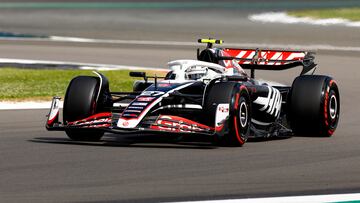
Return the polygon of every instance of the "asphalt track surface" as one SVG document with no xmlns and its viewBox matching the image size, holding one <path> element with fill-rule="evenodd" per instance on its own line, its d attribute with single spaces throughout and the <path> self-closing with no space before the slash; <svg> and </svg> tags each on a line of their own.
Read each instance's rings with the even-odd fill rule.
<svg viewBox="0 0 360 203">
<path fill-rule="evenodd" d="M 152 137 L 137 135 L 115 136 L 107 133 L 101 142 L 95 143 L 70 141 L 63 132 L 47 132 L 44 127 L 45 117 L 48 110 L 0 111 L 0 202 L 21 202 L 25 201 L 40 202 L 58 201 L 95 202 L 116 202 L 120 201 L 147 202 L 237 198 L 356 192 L 360 192 L 360 140 L 359 136 L 360 110 L 357 104 L 360 99 L 360 91 L 358 87 L 360 57 L 358 52 L 321 51 L 317 56 L 319 67 L 318 73 L 332 75 L 338 83 L 341 95 L 341 118 L 336 134 L 332 138 L 295 137 L 287 139 L 263 140 L 250 140 L 244 147 L 238 148 L 214 147 L 206 139 L 194 137 L 183 141 L 173 140 L 170 136 Z M 131 28 L 123 32 L 117 28 L 110 30 L 111 25 L 105 25 L 94 20 L 89 20 L 91 11 L 81 9 L 73 21 L 56 25 L 52 15 L 48 14 L 48 31 L 43 23 L 16 26 L 4 23 L 4 18 L 0 17 L 0 27 L 13 26 L 13 31 L 32 33 L 36 30 L 46 33 L 61 35 L 101 38 L 170 40 L 174 38 L 181 41 L 192 41 L 201 35 L 214 35 L 233 42 L 256 42 L 260 40 L 273 43 L 289 43 L 304 44 L 321 43 L 334 45 L 359 46 L 360 41 L 359 28 L 329 27 L 318 27 L 309 25 L 289 26 L 277 24 L 261 25 L 246 20 L 246 15 L 239 15 L 236 20 L 239 24 L 233 27 L 231 23 L 220 25 L 221 29 L 211 25 L 206 19 L 216 17 L 225 19 L 232 16 L 223 11 L 222 15 L 201 13 L 178 10 L 176 14 L 191 19 L 193 15 L 202 16 L 200 28 L 192 23 L 168 17 L 163 27 L 159 21 L 161 15 L 151 10 L 141 11 L 147 13 L 142 19 L 154 18 L 154 26 L 142 27 L 140 21 L 135 20 L 139 13 L 128 11 L 129 17 L 127 25 Z M 1 41 L 0 57 L 25 59 L 56 60 L 158 67 L 164 67 L 167 61 L 174 59 L 195 57 L 194 47 L 160 46 L 139 46 L 98 44 L 33 42 L 15 42 Z M 259 71 L 257 77 L 289 84 L 300 69 L 280 72 Z M 93 22 L 93 28 L 98 27 L 99 32 L 90 30 L 90 24 L 80 23 L 79 30 L 74 30 L 80 19 Z M 17 17 L 17 10 L 6 13 L 13 16 L 14 22 L 22 22 Z M 47 11 L 39 11 L 32 16 L 42 19 Z M 116 14 L 109 12 L 112 19 Z"/>
</svg>

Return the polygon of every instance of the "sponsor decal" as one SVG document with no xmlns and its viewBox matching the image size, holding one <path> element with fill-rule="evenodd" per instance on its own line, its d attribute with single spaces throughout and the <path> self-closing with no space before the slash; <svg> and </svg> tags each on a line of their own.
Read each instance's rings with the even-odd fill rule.
<svg viewBox="0 0 360 203">
<path fill-rule="evenodd" d="M 279 115 L 281 107 L 282 99 L 281 93 L 276 89 L 272 87 L 268 86 L 267 85 L 268 91 L 268 96 L 266 97 L 259 97 L 253 102 L 255 103 L 264 106 L 258 110 L 262 111 L 265 111 L 270 114 L 276 117 Z"/>
<path fill-rule="evenodd" d="M 125 111 L 128 112 L 141 113 L 143 111 L 137 110 L 126 109 Z"/>
<path fill-rule="evenodd" d="M 154 97 L 139 97 L 135 100 L 141 102 L 149 102 L 153 100 L 154 99 L 156 98 Z"/>
<path fill-rule="evenodd" d="M 128 127 L 129 123 L 128 121 L 124 121 L 122 124 L 122 126 L 126 127 L 127 125 Z"/>
<path fill-rule="evenodd" d="M 229 103 L 225 103 L 221 104 L 218 104 L 215 119 L 215 129 L 218 131 L 220 131 L 224 125 L 224 121 L 225 122 L 227 118 L 228 120 L 229 112 Z"/>
<path fill-rule="evenodd" d="M 135 128 L 141 121 L 146 114 L 157 104 L 168 94 L 191 85 L 194 82 L 191 82 L 184 84 L 168 91 L 166 95 L 165 92 L 157 91 L 145 91 L 139 96 L 148 96 L 155 97 L 155 99 L 150 102 L 134 102 L 130 104 L 131 105 L 126 108 L 129 109 L 133 106 L 140 106 L 144 107 L 143 111 L 139 115 L 131 114 L 123 114 L 118 121 L 117 124 L 118 127 L 129 128 Z M 129 125 L 125 127 L 121 123 L 125 120 L 129 121 Z M 131 116 L 132 118 L 126 118 L 127 116 Z M 160 96 L 158 97 L 155 96 Z"/>
<path fill-rule="evenodd" d="M 199 131 L 209 131 L 212 129 L 209 127 L 201 124 L 187 119 L 175 116 L 160 116 L 153 126 L 151 126 L 151 129 L 168 131 L 175 132 L 190 132 L 188 133 Z"/>
<path fill-rule="evenodd" d="M 218 111 L 222 112 L 223 113 L 228 113 L 229 111 L 229 107 L 227 106 L 218 106 Z"/>
<path fill-rule="evenodd" d="M 153 97 L 138 97 L 136 100 L 140 102 L 149 102 L 153 100 L 155 98 Z"/>
<path fill-rule="evenodd" d="M 253 50 L 231 49 L 224 49 L 222 53 L 226 56 L 235 56 L 233 57 L 244 59 L 242 60 L 238 60 L 239 65 L 240 64 L 248 64 L 271 65 L 283 65 L 289 63 L 293 61 L 299 61 L 303 60 L 306 54 L 306 52 L 299 52 L 285 51 L 263 50 Z M 230 64 L 230 61 L 226 61 L 225 64 L 227 68 Z"/>
<path fill-rule="evenodd" d="M 138 115 L 136 114 L 124 114 L 121 116 L 126 117 L 138 117 Z"/>
<path fill-rule="evenodd" d="M 84 126 L 84 128 L 104 128 L 109 127 L 112 125 L 110 124 L 100 124 L 96 125 Z"/>
<path fill-rule="evenodd" d="M 112 121 L 112 117 L 111 119 L 112 114 L 108 112 L 103 112 L 105 113 L 101 113 L 93 115 L 87 118 L 72 122 L 69 122 L 66 124 L 71 125 L 90 125 L 98 123 L 102 123 L 106 122 L 111 123 Z"/>
<path fill-rule="evenodd" d="M 169 87 L 172 85 L 169 83 L 160 83 L 159 82 L 158 87 Z"/>
<path fill-rule="evenodd" d="M 90 125 L 95 125 L 101 123 L 101 124 L 104 123 L 111 123 L 112 119 L 110 118 L 102 118 L 104 119 L 100 119 L 89 121 L 77 121 L 73 123 L 69 123 L 69 125 L 75 126 Z"/>
<path fill-rule="evenodd" d="M 126 109 L 144 109 L 144 107 L 140 106 L 130 106 Z"/>
<path fill-rule="evenodd" d="M 157 91 L 145 91 L 140 94 L 143 96 L 156 96 L 154 97 L 159 96 L 165 94 L 165 92 Z"/>
<path fill-rule="evenodd" d="M 134 102 L 130 105 L 133 106 L 131 105 L 140 106 L 147 106 L 148 104 L 149 103 L 139 102 Z"/>
</svg>

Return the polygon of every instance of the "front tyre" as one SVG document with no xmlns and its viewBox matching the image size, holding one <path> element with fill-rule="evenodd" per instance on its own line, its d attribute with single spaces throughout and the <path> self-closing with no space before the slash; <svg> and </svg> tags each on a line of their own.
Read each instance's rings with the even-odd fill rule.
<svg viewBox="0 0 360 203">
<path fill-rule="evenodd" d="M 249 95 L 247 90 L 245 86 L 240 86 L 240 92 L 235 93 L 235 97 L 233 97 L 232 102 L 232 107 L 230 107 L 230 121 L 229 128 L 230 126 L 229 132 L 224 138 L 225 144 L 229 146 L 241 146 L 247 141 L 250 131 L 251 112 Z"/>
<path fill-rule="evenodd" d="M 65 124 L 69 122 L 76 121 L 81 119 L 86 118 L 96 113 L 98 105 L 96 101 L 97 94 L 99 90 L 99 83 L 98 78 L 89 76 L 80 76 L 73 78 L 67 89 L 64 101 L 63 115 L 63 119 Z M 76 141 L 99 141 L 105 132 L 99 130 L 93 129 L 66 129 L 65 131 L 69 138 Z"/>
<path fill-rule="evenodd" d="M 340 110 L 340 97 L 338 87 L 335 81 L 331 78 L 327 76 L 315 75 L 304 75 L 296 78 L 293 83 L 289 97 L 289 117 L 290 125 L 295 135 L 302 135 L 328 137 L 332 135 L 336 129 L 339 120 Z"/>
<path fill-rule="evenodd" d="M 251 106 L 249 94 L 247 89 L 243 84 L 232 82 L 222 82 L 216 83 L 206 92 L 206 98 L 204 104 L 205 113 L 211 126 L 215 126 L 215 130 L 216 132 L 214 140 L 216 144 L 227 146 L 242 146 L 246 142 L 250 132 L 251 110 Z M 219 115 L 221 118 L 224 113 L 228 115 L 219 120 Z"/>
</svg>

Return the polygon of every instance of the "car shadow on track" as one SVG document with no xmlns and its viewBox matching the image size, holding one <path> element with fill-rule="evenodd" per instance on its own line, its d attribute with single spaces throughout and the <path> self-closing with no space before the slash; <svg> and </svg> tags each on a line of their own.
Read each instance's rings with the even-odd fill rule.
<svg viewBox="0 0 360 203">
<path fill-rule="evenodd" d="M 157 136 L 136 136 L 132 135 L 128 136 L 116 136 L 110 134 L 103 137 L 101 141 L 97 142 L 73 141 L 66 137 L 62 138 L 56 137 L 36 137 L 27 141 L 38 143 L 58 144 L 75 145 L 95 146 L 108 147 L 118 147 L 141 148 L 148 148 L 185 149 L 214 149 L 219 147 L 214 145 L 210 142 L 203 139 L 187 139 L 173 138 Z"/>
<path fill-rule="evenodd" d="M 107 134 L 98 142 L 74 141 L 66 137 L 36 137 L 27 141 L 38 143 L 58 144 L 75 145 L 95 146 L 108 147 L 118 147 L 141 148 L 162 148 L 185 149 L 215 149 L 221 146 L 214 145 L 208 137 L 203 137 L 199 136 L 195 137 L 177 137 L 155 136 L 157 135 L 148 136 L 130 135 L 120 136 L 112 134 Z M 277 141 L 287 139 L 291 137 L 274 137 L 272 138 L 249 138 L 247 142 L 252 143 L 260 142 Z"/>
<path fill-rule="evenodd" d="M 249 142 L 255 143 L 257 142 L 261 142 L 276 141 L 289 139 L 292 137 L 288 136 L 286 137 L 276 137 L 260 138 L 250 138 L 246 141 Z"/>
</svg>

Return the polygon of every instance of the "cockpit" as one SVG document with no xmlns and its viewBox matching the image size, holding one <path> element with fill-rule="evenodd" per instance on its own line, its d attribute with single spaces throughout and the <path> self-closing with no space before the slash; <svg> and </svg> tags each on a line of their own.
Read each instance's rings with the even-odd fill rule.
<svg viewBox="0 0 360 203">
<path fill-rule="evenodd" d="M 225 73 L 225 67 L 221 66 L 217 64 L 200 61 L 194 60 L 179 60 L 175 61 L 169 62 L 169 67 L 172 71 L 167 75 L 166 79 L 181 81 L 192 80 L 210 80 L 216 77 L 220 76 Z"/>
</svg>

